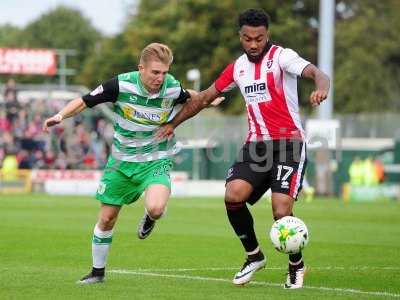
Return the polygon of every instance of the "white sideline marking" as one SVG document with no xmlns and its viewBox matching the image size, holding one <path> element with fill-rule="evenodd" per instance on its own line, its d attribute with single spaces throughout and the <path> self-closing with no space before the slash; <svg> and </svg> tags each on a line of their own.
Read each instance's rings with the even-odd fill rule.
<svg viewBox="0 0 400 300">
<path fill-rule="evenodd" d="M 240 266 L 235 267 L 221 267 L 199 268 L 181 268 L 167 269 L 169 268 L 163 269 L 135 269 L 130 271 L 139 272 L 179 272 L 202 271 L 220 271 L 239 270 Z M 384 270 L 400 270 L 400 267 L 373 267 L 369 266 L 349 267 L 329 266 L 321 267 L 315 266 L 311 266 L 307 265 L 308 270 L 347 270 L 351 271 Z M 265 269 L 270 270 L 287 270 L 287 267 L 265 267 Z"/>
<path fill-rule="evenodd" d="M 191 280 L 208 281 L 223 282 L 232 283 L 232 281 L 228 279 L 222 278 L 217 278 L 198 276 L 192 276 L 173 274 L 164 274 L 148 272 L 139 271 L 121 270 L 111 270 L 107 272 L 110 273 L 134 275 L 157 277 L 175 278 Z M 302 288 L 332 292 L 359 294 L 378 296 L 400 298 L 400 294 L 397 294 L 385 292 L 373 292 L 358 290 L 356 289 L 340 288 L 318 287 L 316 286 L 305 286 Z M 282 284 L 267 282 L 253 281 L 248 284 L 266 286 L 278 287 L 282 288 L 283 286 Z"/>
</svg>

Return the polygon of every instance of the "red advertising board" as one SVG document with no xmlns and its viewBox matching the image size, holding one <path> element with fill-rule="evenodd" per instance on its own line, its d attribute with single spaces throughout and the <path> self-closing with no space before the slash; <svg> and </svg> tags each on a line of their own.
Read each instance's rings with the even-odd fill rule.
<svg viewBox="0 0 400 300">
<path fill-rule="evenodd" d="M 93 180 L 98 181 L 101 177 L 102 172 L 97 170 L 91 171 L 93 170 L 32 170 L 31 175 L 32 181 L 37 182 L 43 182 L 47 180 L 58 180 L 62 181 L 71 180 L 79 180 L 83 181 L 88 180 Z"/>
<path fill-rule="evenodd" d="M 56 56 L 55 50 L 49 49 L 40 49 L 18 48 L 0 48 L 0 74 L 22 74 L 29 75 L 34 74 L 51 76 L 56 74 L 57 69 Z"/>
</svg>

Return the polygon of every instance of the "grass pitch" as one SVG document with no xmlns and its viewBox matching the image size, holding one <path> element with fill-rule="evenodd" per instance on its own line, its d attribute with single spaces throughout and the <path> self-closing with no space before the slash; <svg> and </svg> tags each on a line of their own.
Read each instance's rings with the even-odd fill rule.
<svg viewBox="0 0 400 300">
<path fill-rule="evenodd" d="M 146 240 L 139 240 L 136 236 L 137 223 L 144 213 L 142 200 L 123 209 L 116 227 L 108 263 L 106 283 L 89 286 L 80 286 L 74 283 L 91 269 L 91 238 L 99 207 L 98 202 L 88 197 L 57 197 L 39 194 L 14 196 L 0 195 L 0 299 L 198 299 L 377 299 L 400 298 L 400 203 L 394 202 L 346 204 L 336 199 L 318 199 L 311 203 L 298 202 L 295 207 L 295 214 L 304 220 L 310 230 L 310 242 L 304 253 L 305 262 L 309 269 L 305 282 L 305 288 L 301 290 L 284 290 L 282 286 L 287 266 L 287 257 L 273 249 L 267 235 L 272 222 L 270 205 L 263 199 L 251 209 L 255 220 L 256 231 L 262 248 L 267 257 L 267 268 L 255 274 L 253 282 L 245 287 L 234 287 L 230 280 L 244 261 L 244 253 L 227 220 L 222 199 L 171 199 L 166 217 L 159 221 L 152 235 Z"/>
</svg>

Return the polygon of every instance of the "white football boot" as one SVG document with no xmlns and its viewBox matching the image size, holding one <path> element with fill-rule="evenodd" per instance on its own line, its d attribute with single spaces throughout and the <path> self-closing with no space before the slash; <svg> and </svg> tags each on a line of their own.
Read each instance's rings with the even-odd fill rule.
<svg viewBox="0 0 400 300">
<path fill-rule="evenodd" d="M 245 262 L 241 269 L 238 273 L 236 273 L 233 279 L 233 283 L 236 285 L 243 285 L 251 281 L 251 279 L 254 273 L 259 270 L 265 268 L 266 263 L 266 259 L 261 251 L 260 250 L 257 254 L 251 255 L 247 257 Z"/>
<path fill-rule="evenodd" d="M 301 268 L 294 268 L 290 266 L 287 275 L 286 284 L 285 282 L 284 287 L 286 289 L 295 289 L 302 288 L 303 286 L 304 278 L 306 270 L 306 267 L 304 266 Z"/>
</svg>

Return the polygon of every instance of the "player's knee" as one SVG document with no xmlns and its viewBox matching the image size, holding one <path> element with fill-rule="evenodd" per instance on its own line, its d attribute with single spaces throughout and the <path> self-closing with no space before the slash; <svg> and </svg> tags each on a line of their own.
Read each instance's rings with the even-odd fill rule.
<svg viewBox="0 0 400 300">
<path fill-rule="evenodd" d="M 108 215 L 102 215 L 99 220 L 98 224 L 101 230 L 108 230 L 113 227 L 115 223 L 117 218 L 116 216 Z"/>
<path fill-rule="evenodd" d="M 242 191 L 238 188 L 234 187 L 230 187 L 232 188 L 227 189 L 225 193 L 225 202 L 228 203 L 236 203 L 245 202 L 246 200 L 244 196 Z"/>
<path fill-rule="evenodd" d="M 283 217 L 292 215 L 293 214 L 284 207 L 282 208 L 278 208 L 274 209 L 273 214 L 274 220 L 277 220 L 283 218 Z"/>
</svg>

